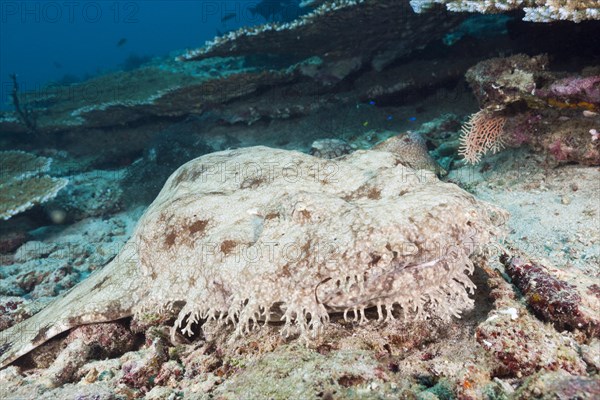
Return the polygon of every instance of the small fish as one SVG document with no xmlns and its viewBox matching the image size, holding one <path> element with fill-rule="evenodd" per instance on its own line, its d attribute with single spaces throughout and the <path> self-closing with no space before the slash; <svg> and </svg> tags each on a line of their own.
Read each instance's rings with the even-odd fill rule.
<svg viewBox="0 0 600 400">
<path fill-rule="evenodd" d="M 223 36 L 231 32 L 237 30 L 235 29 L 230 29 L 222 31 L 218 29 L 216 29 L 216 36 L 219 37 Z"/>
<path fill-rule="evenodd" d="M 370 106 L 371 105 L 375 105 L 376 104 L 374 100 L 370 100 L 372 101 L 369 101 Z"/>
<path fill-rule="evenodd" d="M 365 121 L 363 124 L 364 127 L 367 127 L 369 123 L 368 121 Z"/>
<path fill-rule="evenodd" d="M 408 118 L 409 121 L 414 122 L 416 121 L 416 117 L 412 117 Z"/>
<path fill-rule="evenodd" d="M 63 68 L 62 67 L 62 64 L 58 63 L 60 62 L 54 61 L 53 64 L 54 68 L 59 69 Z"/>
<path fill-rule="evenodd" d="M 262 0 L 255 5 L 247 9 L 252 13 L 253 16 L 259 15 L 262 16 L 265 20 L 269 21 L 273 21 L 277 16 L 281 17 L 286 4 L 278 0 Z"/>
<path fill-rule="evenodd" d="M 392 115 L 388 115 L 387 118 L 388 121 L 390 121 L 394 118 L 393 117 Z"/>
<path fill-rule="evenodd" d="M 236 13 L 226 13 L 221 19 L 221 23 L 225 23 L 227 21 L 232 19 L 236 17 Z"/>
<path fill-rule="evenodd" d="M 127 43 L 127 39 L 125 38 L 121 38 L 117 43 L 117 47 L 121 47 Z"/>
</svg>

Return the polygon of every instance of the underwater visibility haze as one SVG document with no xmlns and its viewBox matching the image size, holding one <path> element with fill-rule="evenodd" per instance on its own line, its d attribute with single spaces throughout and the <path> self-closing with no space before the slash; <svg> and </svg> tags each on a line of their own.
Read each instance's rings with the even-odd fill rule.
<svg viewBox="0 0 600 400">
<path fill-rule="evenodd" d="M 0 2 L 0 399 L 96 399 L 600 399 L 600 0 L 430 0 L 16 1 Z"/>
</svg>

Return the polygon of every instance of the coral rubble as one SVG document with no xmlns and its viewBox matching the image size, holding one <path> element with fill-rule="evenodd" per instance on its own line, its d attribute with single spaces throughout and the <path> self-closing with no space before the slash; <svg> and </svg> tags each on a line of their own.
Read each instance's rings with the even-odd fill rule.
<svg viewBox="0 0 600 400">
<path fill-rule="evenodd" d="M 527 379 L 523 386 L 515 393 L 514 399 L 523 400 L 534 398 L 592 399 L 594 399 L 600 396 L 600 381 L 597 376 L 576 376 L 564 371 L 539 373 Z"/>
</svg>

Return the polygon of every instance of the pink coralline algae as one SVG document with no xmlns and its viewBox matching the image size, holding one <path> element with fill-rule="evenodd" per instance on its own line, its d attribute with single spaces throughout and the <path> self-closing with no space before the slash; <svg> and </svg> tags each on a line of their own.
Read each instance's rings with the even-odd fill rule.
<svg viewBox="0 0 600 400">
<path fill-rule="evenodd" d="M 573 102 L 576 101 L 596 104 L 600 103 L 600 75 L 595 76 L 583 77 L 574 76 L 559 80 L 553 83 L 545 90 L 540 90 L 535 92 L 535 95 L 546 98 L 555 98 L 560 100 Z"/>
<path fill-rule="evenodd" d="M 575 150 L 574 148 L 567 145 L 560 139 L 557 139 L 547 147 L 549 151 L 554 157 L 558 161 L 568 161 L 570 157 Z"/>
<path fill-rule="evenodd" d="M 581 295 L 576 286 L 554 276 L 543 266 L 516 258 L 504 260 L 506 271 L 515 284 L 525 297 L 528 305 L 538 317 L 545 321 L 552 322 L 557 329 L 566 329 L 571 330 L 578 329 L 585 332 L 590 336 L 600 337 L 600 321 L 594 317 L 593 311 L 588 311 L 583 303 Z"/>
<path fill-rule="evenodd" d="M 527 113 L 526 114 L 518 115 L 513 118 L 514 126 L 511 130 L 512 135 L 506 138 L 507 144 L 512 147 L 517 147 L 523 144 L 530 143 L 540 129 L 538 126 L 543 117 L 539 114 Z"/>
</svg>

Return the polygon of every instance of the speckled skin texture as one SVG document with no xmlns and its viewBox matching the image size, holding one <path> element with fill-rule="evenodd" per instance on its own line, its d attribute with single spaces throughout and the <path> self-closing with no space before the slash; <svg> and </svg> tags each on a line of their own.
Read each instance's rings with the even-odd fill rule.
<svg viewBox="0 0 600 400">
<path fill-rule="evenodd" d="M 309 154 L 313 155 L 313 156 L 325 159 L 333 159 L 351 153 L 353 149 L 346 141 L 339 139 L 320 139 L 313 142 L 310 149 Z"/>
<path fill-rule="evenodd" d="M 141 219 L 131 240 L 115 260 L 32 318 L 0 333 L 0 360 L 3 366 L 59 333 L 77 325 L 118 319 L 135 314 L 181 308 L 176 325 L 185 334 L 191 334 L 202 317 L 235 324 L 238 335 L 258 326 L 258 321 L 283 321 L 282 334 L 297 334 L 306 339 L 319 333 L 332 311 L 348 313 L 366 323 L 364 308 L 377 307 L 379 318 L 421 318 L 436 316 L 446 319 L 473 305 L 467 293 L 475 287 L 466 275 L 474 268 L 468 257 L 492 242 L 506 216 L 504 212 L 475 198 L 455 185 L 441 182 L 430 171 L 416 171 L 402 165 L 397 156 L 387 152 L 359 151 L 335 160 L 323 160 L 297 152 L 256 147 L 210 154 L 188 162 L 174 173 Z"/>
<path fill-rule="evenodd" d="M 373 150 L 389 152 L 399 156 L 403 164 L 414 169 L 423 169 L 434 172 L 439 175 L 446 175 L 447 173 L 431 156 L 428 151 L 425 140 L 418 132 L 409 132 L 398 134 L 374 146 Z"/>
</svg>

